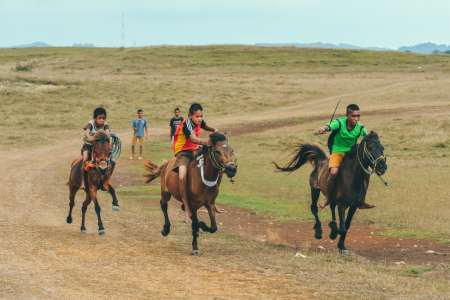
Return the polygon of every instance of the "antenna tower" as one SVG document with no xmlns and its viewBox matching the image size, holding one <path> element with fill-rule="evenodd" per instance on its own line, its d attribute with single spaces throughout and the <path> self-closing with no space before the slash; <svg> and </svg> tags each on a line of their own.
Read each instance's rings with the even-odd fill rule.
<svg viewBox="0 0 450 300">
<path fill-rule="evenodd" d="M 122 13 L 122 47 L 125 47 L 125 33 L 124 18 L 124 13 Z"/>
</svg>

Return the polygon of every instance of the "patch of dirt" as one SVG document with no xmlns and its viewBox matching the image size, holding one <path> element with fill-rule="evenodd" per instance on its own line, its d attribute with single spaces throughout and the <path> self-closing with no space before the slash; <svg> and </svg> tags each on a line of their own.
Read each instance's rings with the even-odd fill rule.
<svg viewBox="0 0 450 300">
<path fill-rule="evenodd" d="M 337 244 L 339 237 L 335 240 L 331 240 L 328 235 L 330 231 L 326 221 L 322 219 L 323 238 L 319 240 L 314 239 L 314 222 L 292 223 L 283 223 L 275 222 L 269 214 L 256 214 L 248 210 L 236 207 L 220 205 L 220 195 L 218 196 L 219 207 L 225 209 L 224 213 L 216 215 L 216 219 L 218 226 L 218 233 L 236 234 L 250 241 L 254 241 L 288 245 L 298 247 L 301 252 L 305 254 L 309 251 L 338 253 Z M 437 241 L 414 238 L 397 238 L 385 237 L 378 235 L 384 231 L 374 225 L 353 222 L 347 235 L 345 244 L 350 253 L 354 253 L 372 262 L 382 264 L 394 264 L 402 261 L 407 264 L 428 265 L 437 266 L 450 264 L 450 245 L 441 244 Z M 141 200 L 140 204 L 149 207 L 159 207 L 159 199 Z M 209 223 L 209 217 L 206 209 L 202 208 L 199 213 L 199 219 Z M 173 199 L 169 203 L 169 210 L 179 210 L 181 203 Z M 164 221 L 161 214 L 161 229 Z M 426 253 L 431 250 L 435 253 Z"/>
</svg>

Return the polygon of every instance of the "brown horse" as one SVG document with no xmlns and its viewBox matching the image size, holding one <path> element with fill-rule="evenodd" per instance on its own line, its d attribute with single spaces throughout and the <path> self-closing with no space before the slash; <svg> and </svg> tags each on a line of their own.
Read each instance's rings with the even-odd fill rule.
<svg viewBox="0 0 450 300">
<path fill-rule="evenodd" d="M 328 224 L 331 229 L 330 238 L 334 240 L 337 236 L 337 233 L 341 235 L 338 246 L 341 253 L 347 254 L 348 252 L 344 244 L 347 231 L 350 227 L 351 221 L 354 214 L 367 192 L 367 187 L 365 184 L 365 178 L 375 171 L 377 175 L 383 175 L 387 169 L 386 160 L 383 155 L 384 148 L 381 144 L 376 132 L 372 131 L 369 135 L 366 135 L 360 144 L 356 144 L 346 153 L 338 172 L 338 176 L 333 190 L 331 194 L 330 205 L 332 213 L 332 221 Z M 314 227 L 316 239 L 322 239 L 322 234 L 321 223 L 317 214 L 318 212 L 317 202 L 321 192 L 326 194 L 326 185 L 329 174 L 329 160 L 328 156 L 322 147 L 318 144 L 306 143 L 295 145 L 293 153 L 294 157 L 284 168 L 275 163 L 277 170 L 285 172 L 293 172 L 299 168 L 307 162 L 309 162 L 313 165 L 314 169 L 310 176 L 311 195 L 312 199 L 311 210 L 315 218 L 316 223 Z M 338 210 L 340 222 L 339 229 L 337 226 L 335 212 L 336 205 L 338 206 Z M 347 216 L 345 220 L 345 210 L 350 206 Z"/>
<path fill-rule="evenodd" d="M 100 189 L 104 191 L 108 191 L 112 196 L 113 200 L 113 210 L 119 211 L 119 207 L 114 188 L 111 185 L 111 177 L 116 163 L 110 160 L 111 147 L 109 143 L 110 139 L 106 133 L 99 131 L 94 135 L 94 144 L 92 152 L 93 162 L 88 161 L 89 169 L 86 173 L 85 181 L 86 185 L 86 197 L 82 207 L 82 219 L 81 232 L 85 234 L 87 233 L 85 226 L 85 214 L 88 206 L 92 200 L 94 201 L 96 214 L 97 212 L 99 231 L 99 235 L 106 234 L 101 220 L 100 213 L 101 209 L 97 200 L 97 190 Z M 67 223 L 72 223 L 72 210 L 74 205 L 75 195 L 80 188 L 82 175 L 81 166 L 83 160 L 82 156 L 73 162 L 71 166 L 71 170 L 69 180 L 66 185 L 69 185 L 69 191 L 70 207 L 69 214 L 67 218 Z"/>
<path fill-rule="evenodd" d="M 201 151 L 196 151 L 195 156 L 188 168 L 187 185 L 188 204 L 191 213 L 193 241 L 192 244 L 193 248 L 192 255 L 200 255 L 197 245 L 197 239 L 199 235 L 199 228 L 206 232 L 214 233 L 217 229 L 215 218 L 215 200 L 218 194 L 220 181 L 220 171 L 224 170 L 229 178 L 234 177 L 237 171 L 237 167 L 233 159 L 233 149 L 229 146 L 227 137 L 223 134 L 219 133 L 214 133 L 209 136 L 213 146 L 208 147 L 204 146 Z M 145 167 L 150 173 L 144 176 L 148 178 L 147 183 L 160 176 L 161 176 L 161 207 L 164 214 L 165 222 L 161 234 L 166 237 L 170 232 L 170 223 L 167 211 L 168 207 L 168 202 L 172 196 L 182 203 L 182 199 L 179 187 L 179 179 L 178 174 L 172 171 L 176 158 L 174 157 L 169 162 L 165 161 L 162 166 L 158 167 L 150 161 L 146 162 Z M 208 227 L 203 221 L 199 221 L 197 217 L 197 211 L 204 205 L 208 211 L 211 222 L 211 227 Z M 202 159 L 196 156 L 203 154 Z M 201 168 L 202 162 L 203 159 L 204 164 Z"/>
</svg>

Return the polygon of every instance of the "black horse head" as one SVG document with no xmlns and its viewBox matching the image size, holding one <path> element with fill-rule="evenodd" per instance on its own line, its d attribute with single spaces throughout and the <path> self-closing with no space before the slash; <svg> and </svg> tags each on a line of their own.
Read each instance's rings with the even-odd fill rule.
<svg viewBox="0 0 450 300">
<path fill-rule="evenodd" d="M 377 133 L 375 131 L 371 131 L 371 133 L 364 136 L 364 149 L 361 149 L 359 154 L 363 162 L 367 163 L 376 173 L 381 176 L 386 172 L 387 168 L 386 159 L 384 156 L 384 147 L 382 146 Z M 361 145 L 363 144 L 361 141 Z"/>
</svg>

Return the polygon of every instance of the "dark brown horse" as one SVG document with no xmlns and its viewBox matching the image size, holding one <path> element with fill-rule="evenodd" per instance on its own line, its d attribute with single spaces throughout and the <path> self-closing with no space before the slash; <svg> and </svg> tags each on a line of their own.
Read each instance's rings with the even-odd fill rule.
<svg viewBox="0 0 450 300">
<path fill-rule="evenodd" d="M 372 131 L 369 135 L 366 135 L 360 144 L 356 144 L 347 152 L 339 169 L 338 176 L 331 195 L 330 206 L 332 213 L 332 221 L 328 224 L 331 229 L 330 238 L 334 240 L 337 236 L 337 233 L 341 235 L 338 246 L 341 253 L 347 254 L 348 252 L 344 244 L 346 234 L 350 226 L 352 218 L 356 210 L 367 193 L 367 188 L 365 184 L 365 178 L 374 172 L 379 175 L 383 175 L 387 169 L 386 160 L 383 155 L 384 148 L 381 144 L 378 136 L 376 132 Z M 315 167 L 310 176 L 311 195 L 312 199 L 311 210 L 315 218 L 316 223 L 314 227 L 316 239 L 322 239 L 322 234 L 321 223 L 318 216 L 318 211 L 317 202 L 321 192 L 326 194 L 326 185 L 329 174 L 329 170 L 328 166 L 329 160 L 328 156 L 322 147 L 318 144 L 306 143 L 295 145 L 293 153 L 294 157 L 285 167 L 281 167 L 275 163 L 278 170 L 285 172 L 293 172 L 309 161 Z M 338 207 L 338 212 L 340 221 L 339 228 L 337 226 L 335 212 L 336 204 Z M 349 208 L 346 220 L 345 218 L 345 210 Z"/>
<path fill-rule="evenodd" d="M 87 233 L 85 226 L 85 214 L 88 206 L 92 200 L 94 201 L 96 214 L 97 212 L 99 231 L 99 235 L 106 234 L 101 220 L 100 213 L 101 209 L 97 200 L 97 190 L 100 189 L 104 191 L 108 191 L 112 196 L 113 200 L 113 210 L 119 211 L 119 207 L 114 188 L 111 185 L 111 177 L 116 163 L 110 160 L 111 147 L 109 143 L 110 139 L 106 133 L 99 131 L 94 135 L 94 144 L 92 154 L 93 159 L 92 162 L 87 162 L 89 169 L 86 173 L 85 181 L 86 185 L 86 197 L 82 207 L 82 219 L 81 232 L 85 234 Z M 69 180 L 67 184 L 69 187 L 70 210 L 67 219 L 67 223 L 72 223 L 72 210 L 74 205 L 75 195 L 80 188 L 82 175 L 81 166 L 83 159 L 84 158 L 80 157 L 72 163 Z"/>
<path fill-rule="evenodd" d="M 199 228 L 206 232 L 214 233 L 217 229 L 215 217 L 215 200 L 219 192 L 220 177 L 220 171 L 224 170 L 229 178 L 234 177 L 238 168 L 233 160 L 233 149 L 229 146 L 228 141 L 226 136 L 220 133 L 214 133 L 209 136 L 213 146 L 208 147 L 204 146 L 201 151 L 197 151 L 195 156 L 188 168 L 187 185 L 188 204 L 191 214 L 193 240 L 192 244 L 193 248 L 192 255 L 196 255 L 200 254 L 197 245 L 197 239 L 199 235 Z M 146 162 L 145 167 L 150 173 L 144 176 L 148 178 L 147 183 L 160 176 L 161 176 L 161 207 L 164 214 L 165 221 L 162 232 L 162 236 L 167 236 L 170 232 L 170 223 L 167 211 L 168 207 L 168 202 L 172 196 L 182 203 L 182 199 L 179 187 L 179 179 L 178 174 L 172 171 L 176 158 L 174 157 L 169 161 L 164 162 L 162 166 L 158 167 L 150 161 Z M 203 221 L 199 221 L 197 217 L 197 211 L 204 205 L 208 211 L 211 222 L 211 227 L 208 227 Z M 196 158 L 200 155 L 204 155 L 202 159 Z"/>
</svg>

